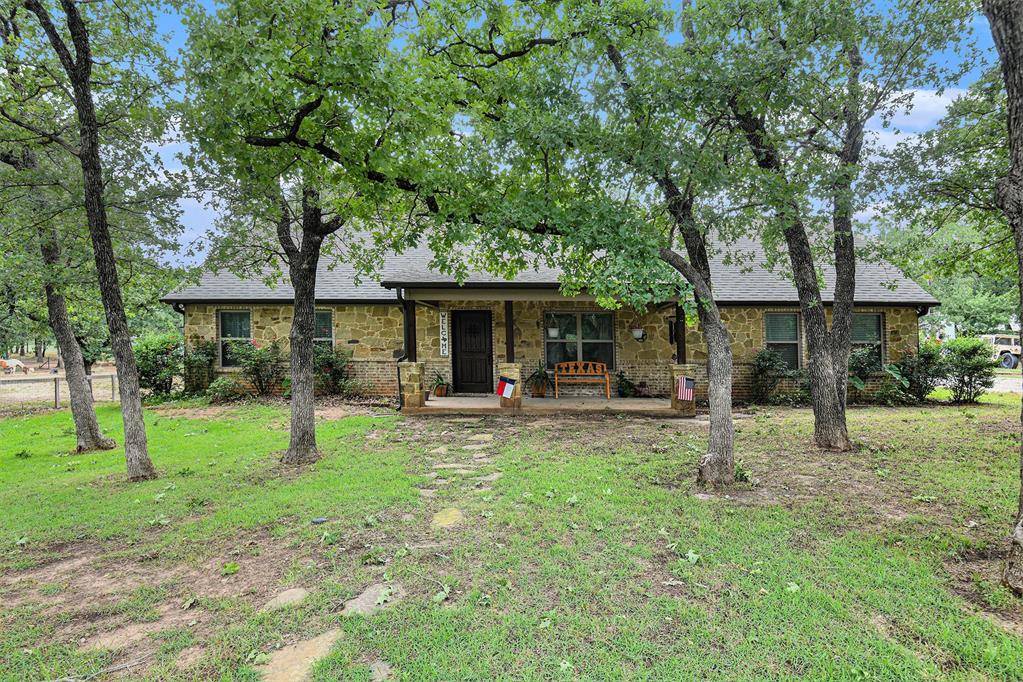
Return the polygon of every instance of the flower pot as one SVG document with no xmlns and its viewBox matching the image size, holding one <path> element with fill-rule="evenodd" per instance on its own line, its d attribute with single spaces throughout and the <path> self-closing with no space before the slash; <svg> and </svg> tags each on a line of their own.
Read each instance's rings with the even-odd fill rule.
<svg viewBox="0 0 1023 682">
<path fill-rule="evenodd" d="M 445 383 L 440 385 L 437 385 L 434 389 L 434 395 L 438 397 L 446 397 L 448 393 L 448 387 Z"/>
<path fill-rule="evenodd" d="M 557 339 L 559 335 L 559 327 L 548 327 L 547 329 L 548 337 L 552 339 Z"/>
<path fill-rule="evenodd" d="M 546 397 L 547 391 L 546 387 L 533 387 L 531 390 L 531 396 L 535 398 L 542 398 Z"/>
</svg>

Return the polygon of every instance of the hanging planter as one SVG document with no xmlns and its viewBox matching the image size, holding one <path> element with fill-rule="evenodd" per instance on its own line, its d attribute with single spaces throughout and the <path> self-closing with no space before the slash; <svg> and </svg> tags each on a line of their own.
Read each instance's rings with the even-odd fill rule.
<svg viewBox="0 0 1023 682">
<path fill-rule="evenodd" d="M 559 335 L 559 328 L 555 326 L 553 327 L 548 327 L 547 330 L 548 337 L 552 339 L 557 339 Z"/>
</svg>

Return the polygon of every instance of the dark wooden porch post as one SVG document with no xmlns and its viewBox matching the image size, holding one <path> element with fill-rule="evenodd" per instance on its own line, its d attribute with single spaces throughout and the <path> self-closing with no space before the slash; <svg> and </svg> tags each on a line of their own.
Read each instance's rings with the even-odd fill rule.
<svg viewBox="0 0 1023 682">
<path fill-rule="evenodd" d="M 676 364 L 686 364 L 686 356 L 685 333 L 686 329 L 684 308 L 680 305 L 676 304 L 675 311 L 674 333 L 676 349 Z"/>
<path fill-rule="evenodd" d="M 505 324 L 506 346 L 506 363 L 515 363 L 514 350 L 514 330 L 513 307 L 513 300 L 505 300 Z"/>
<path fill-rule="evenodd" d="M 404 348 L 406 360 L 410 362 L 417 362 L 416 341 L 416 317 L 415 302 L 407 299 L 402 299 L 403 314 Z"/>
</svg>

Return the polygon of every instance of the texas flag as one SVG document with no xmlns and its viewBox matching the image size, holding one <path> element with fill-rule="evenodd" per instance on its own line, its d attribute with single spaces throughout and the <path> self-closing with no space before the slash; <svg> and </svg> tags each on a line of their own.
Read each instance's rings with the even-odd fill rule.
<svg viewBox="0 0 1023 682">
<path fill-rule="evenodd" d="M 517 380 L 502 376 L 501 375 L 497 388 L 497 395 L 504 398 L 512 398 L 514 389 Z"/>
</svg>

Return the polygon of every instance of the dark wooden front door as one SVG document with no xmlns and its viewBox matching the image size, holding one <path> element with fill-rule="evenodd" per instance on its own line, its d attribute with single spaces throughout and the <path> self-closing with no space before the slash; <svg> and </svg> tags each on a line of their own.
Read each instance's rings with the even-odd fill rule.
<svg viewBox="0 0 1023 682">
<path fill-rule="evenodd" d="M 493 391 L 492 348 L 492 336 L 491 313 L 487 311 L 454 311 L 452 315 L 453 365 L 454 391 L 468 393 L 488 393 Z"/>
</svg>

